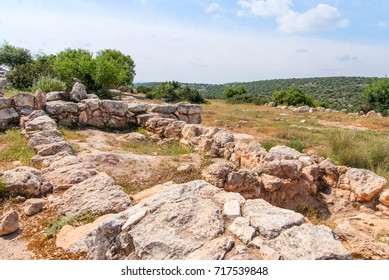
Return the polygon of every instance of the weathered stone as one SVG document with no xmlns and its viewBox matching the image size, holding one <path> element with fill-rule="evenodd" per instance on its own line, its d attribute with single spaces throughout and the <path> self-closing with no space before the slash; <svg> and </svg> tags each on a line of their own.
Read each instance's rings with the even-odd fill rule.
<svg viewBox="0 0 389 280">
<path fill-rule="evenodd" d="M 369 170 L 352 168 L 346 172 L 345 176 L 348 180 L 352 191 L 356 194 L 358 201 L 362 202 L 365 201 L 369 201 L 384 188 L 387 184 L 387 180 L 384 178 L 379 176 Z"/>
<path fill-rule="evenodd" d="M 279 189 L 280 188 L 282 184 L 282 180 L 277 177 L 266 174 L 262 174 L 261 177 L 262 183 L 266 191 L 271 192 L 273 192 Z"/>
<path fill-rule="evenodd" d="M 257 230 L 259 234 L 266 237 L 273 238 L 277 237 L 283 230 L 290 228 L 293 226 L 302 224 L 304 221 L 304 216 L 300 214 L 293 211 L 280 208 L 273 206 L 267 202 L 261 199 L 257 199 L 253 200 L 248 200 L 243 207 L 242 212 L 242 216 L 249 219 L 251 226 Z"/>
<path fill-rule="evenodd" d="M 19 216 L 17 212 L 13 210 L 11 210 L 0 217 L 0 236 L 6 235 L 17 231 L 19 229 L 19 225 L 18 220 L 19 222 Z"/>
<path fill-rule="evenodd" d="M 220 161 L 213 164 L 212 164 L 202 171 L 202 175 L 204 179 L 205 180 L 215 186 L 219 188 L 223 188 L 227 179 L 227 175 L 232 172 L 235 168 L 236 167 L 232 164 L 224 161 Z"/>
<path fill-rule="evenodd" d="M 69 95 L 67 92 L 63 91 L 53 91 L 55 92 L 50 92 L 46 94 L 46 102 L 57 101 L 61 100 L 66 101 L 68 100 L 70 96 Z"/>
<path fill-rule="evenodd" d="M 78 82 L 76 82 L 73 86 L 71 91 L 70 94 L 70 99 L 76 102 L 80 102 L 81 100 L 86 99 L 88 98 L 86 90 L 84 85 Z"/>
<path fill-rule="evenodd" d="M 230 237 L 221 237 L 215 239 L 188 255 L 187 260 L 223 260 L 225 256 L 233 247 L 235 243 L 233 239 Z"/>
<path fill-rule="evenodd" d="M 241 217 L 237 217 L 233 222 L 228 229 L 228 230 L 240 239 L 243 243 L 248 244 L 253 238 L 255 234 L 255 228 L 251 227 L 250 224 L 250 220 L 246 218 Z"/>
<path fill-rule="evenodd" d="M 185 121 L 189 124 L 201 124 L 202 121 L 201 114 L 194 114 L 190 115 L 187 115 L 187 121 Z"/>
<path fill-rule="evenodd" d="M 14 104 L 16 108 L 20 109 L 25 108 L 31 109 L 33 110 L 35 106 L 35 100 L 34 95 L 33 95 L 29 93 L 19 93 L 15 95 L 11 98 L 14 100 Z"/>
<path fill-rule="evenodd" d="M 142 113 L 146 112 L 148 108 L 147 104 L 143 103 L 128 103 L 128 110 L 133 113 Z"/>
<path fill-rule="evenodd" d="M 46 203 L 47 202 L 43 199 L 31 198 L 33 199 L 29 199 L 24 202 L 23 207 L 24 212 L 27 216 L 31 216 L 36 214 L 40 212 L 42 210 Z"/>
<path fill-rule="evenodd" d="M 276 251 L 270 247 L 266 245 L 266 241 L 261 237 L 256 237 L 248 244 L 260 250 L 260 254 L 261 254 L 264 260 L 279 260 L 281 259 L 281 255 Z"/>
<path fill-rule="evenodd" d="M 231 192 L 227 192 L 220 190 L 220 191 L 214 194 L 213 197 L 213 198 L 218 204 L 223 205 L 229 201 L 231 200 L 235 200 L 238 201 L 240 206 L 241 206 L 245 203 L 246 199 L 241 195 L 238 193 Z"/>
<path fill-rule="evenodd" d="M 123 117 L 126 115 L 128 107 L 127 103 L 121 101 L 103 100 L 104 101 L 100 101 L 103 109 L 108 115 L 122 116 Z"/>
<path fill-rule="evenodd" d="M 219 147 L 224 147 L 227 143 L 235 141 L 234 140 L 234 136 L 231 134 L 225 131 L 220 131 L 216 133 L 213 138 L 215 143 L 219 145 Z"/>
<path fill-rule="evenodd" d="M 296 160 L 300 158 L 300 157 L 304 155 L 292 148 L 285 146 L 275 146 L 270 149 L 266 156 L 264 160 L 268 161 L 279 160 Z"/>
<path fill-rule="evenodd" d="M 92 99 L 90 100 L 97 99 L 97 100 L 100 99 L 99 96 L 98 96 L 95 94 L 87 94 L 87 99 Z"/>
<path fill-rule="evenodd" d="M 176 112 L 176 107 L 173 105 L 156 105 L 150 108 L 150 112 L 157 113 L 168 114 L 172 114 Z"/>
<path fill-rule="evenodd" d="M 387 189 L 388 190 L 383 191 L 380 196 L 379 201 L 384 205 L 388 207 L 389 207 L 389 190 Z"/>
<path fill-rule="evenodd" d="M 141 142 L 146 140 L 146 136 L 140 133 L 132 132 L 134 133 L 130 133 L 125 136 L 126 139 L 131 142 Z"/>
<path fill-rule="evenodd" d="M 136 116 L 137 122 L 138 125 L 143 127 L 145 126 L 147 121 L 152 118 L 159 117 L 161 117 L 157 114 L 153 113 L 149 114 L 143 114 Z"/>
<path fill-rule="evenodd" d="M 178 113 L 186 115 L 201 114 L 202 112 L 202 107 L 198 105 L 194 105 L 189 103 L 183 102 L 179 103 L 176 104 L 176 105 Z"/>
<path fill-rule="evenodd" d="M 193 171 L 193 166 L 190 164 L 183 164 L 181 165 L 177 168 L 177 172 L 183 173 L 187 172 L 186 173 L 192 172 L 190 171 Z"/>
<path fill-rule="evenodd" d="M 223 216 L 227 218 L 228 219 L 233 220 L 241 216 L 240 209 L 240 203 L 239 201 L 234 199 L 230 199 L 224 203 L 223 212 Z"/>
<path fill-rule="evenodd" d="M 164 131 L 164 136 L 167 138 L 173 138 L 178 139 L 182 137 L 182 130 L 185 125 L 185 122 L 181 121 L 174 121 L 167 126 Z"/>
<path fill-rule="evenodd" d="M 19 115 L 15 110 L 14 108 L 7 108 L 5 109 L 1 109 L 0 112 L 0 128 L 6 128 L 9 124 L 13 123 L 17 123 Z"/>
<path fill-rule="evenodd" d="M 60 135 L 60 132 L 58 136 L 47 136 L 43 134 L 38 132 L 39 133 L 34 133 L 29 140 L 28 144 L 29 146 L 34 148 L 41 145 L 46 145 L 58 142 L 63 141 L 63 139 Z M 59 131 L 55 130 L 53 131 L 57 132 Z"/>
<path fill-rule="evenodd" d="M 37 155 L 42 156 L 49 156 L 54 155 L 58 153 L 65 152 L 69 154 L 74 154 L 74 153 L 73 149 L 69 143 L 65 141 L 60 141 L 62 142 L 57 142 L 49 144 L 44 144 L 33 147 L 35 148 L 33 149 L 37 151 Z"/>
<path fill-rule="evenodd" d="M 233 171 L 228 174 L 227 177 L 226 181 L 224 183 L 224 189 L 227 191 L 238 192 L 242 193 L 243 192 L 255 192 L 256 188 L 260 186 L 260 182 L 258 180 L 258 175 L 256 171 L 251 171 L 242 169 L 242 170 L 237 171 Z"/>
<path fill-rule="evenodd" d="M 271 161 L 268 161 L 264 163 L 263 168 L 268 174 L 278 177 L 283 178 L 296 179 L 300 178 L 302 174 L 302 170 L 303 166 L 301 162 L 297 160 L 275 160 Z"/>
<path fill-rule="evenodd" d="M 9 171 L 4 171 L 1 177 L 2 180 L 5 185 L 5 191 L 11 194 L 18 195 L 26 196 L 27 197 L 31 197 L 40 195 L 40 187 L 42 183 L 42 176 L 40 171 L 34 168 L 28 167 L 18 167 Z"/>
<path fill-rule="evenodd" d="M 77 114 L 78 112 L 78 108 L 76 103 L 63 101 L 52 101 L 46 103 L 46 111 L 50 116 L 55 115 L 59 115 L 67 113 L 70 114 Z"/>
<path fill-rule="evenodd" d="M 9 98 L 0 97 L 0 110 L 7 109 L 7 108 L 11 108 L 13 105 L 13 100 Z"/>
<path fill-rule="evenodd" d="M 310 108 L 309 106 L 302 106 L 298 107 L 293 110 L 294 112 L 305 113 L 309 112 Z"/>
<path fill-rule="evenodd" d="M 46 105 L 46 95 L 42 90 L 38 89 L 35 93 L 35 110 L 44 110 Z"/>
<path fill-rule="evenodd" d="M 64 193 L 63 197 L 64 201 L 64 205 L 60 208 L 59 212 L 64 215 L 69 216 L 91 213 L 96 214 L 101 214 L 116 213 L 124 210 L 130 206 L 131 201 L 128 195 L 123 192 L 122 187 L 115 184 L 115 181 L 105 173 L 101 173 L 75 185 Z"/>
<path fill-rule="evenodd" d="M 282 258 L 288 260 L 329 260 L 333 259 L 340 260 L 346 260 L 351 259 L 351 255 L 338 239 L 337 241 L 335 234 L 327 226 L 315 226 L 311 224 L 303 224 L 301 226 L 290 228 L 279 235 L 276 239 L 268 241 L 267 245 L 279 252 Z"/>
</svg>

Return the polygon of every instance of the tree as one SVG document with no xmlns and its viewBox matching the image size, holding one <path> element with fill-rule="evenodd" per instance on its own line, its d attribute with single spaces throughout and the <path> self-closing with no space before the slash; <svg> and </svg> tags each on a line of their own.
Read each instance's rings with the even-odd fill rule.
<svg viewBox="0 0 389 280">
<path fill-rule="evenodd" d="M 246 88 L 242 86 L 234 87 L 229 86 L 225 88 L 223 94 L 227 99 L 233 98 L 235 96 L 239 95 L 243 95 L 247 93 Z"/>
<path fill-rule="evenodd" d="M 95 70 L 95 63 L 93 59 L 92 55 L 89 51 L 81 49 L 72 49 L 68 48 L 58 54 L 54 62 L 53 68 L 56 76 L 61 80 L 65 82 L 68 88 L 71 88 L 74 83 L 75 78 L 85 85 L 88 91 L 96 91 L 96 85 L 93 77 Z"/>
<path fill-rule="evenodd" d="M 25 64 L 32 61 L 32 57 L 29 50 L 11 45 L 7 42 L 5 42 L 0 48 L 0 64 L 3 64 L 10 67 L 12 69 L 14 69 L 19 65 Z"/>
<path fill-rule="evenodd" d="M 304 105 L 313 106 L 314 104 L 312 97 L 303 92 L 300 88 L 292 88 L 281 90 L 275 91 L 272 96 L 271 100 L 281 105 L 296 106 Z"/>
<path fill-rule="evenodd" d="M 382 78 L 365 87 L 365 88 L 361 96 L 364 102 L 363 107 L 364 111 L 374 110 L 381 113 L 385 115 L 389 115 L 389 78 Z"/>
<path fill-rule="evenodd" d="M 179 82 L 175 81 L 170 81 L 168 82 L 164 82 L 155 87 L 148 93 L 146 93 L 146 97 L 151 98 L 158 99 L 162 99 L 168 102 L 188 101 L 192 103 L 205 103 L 205 100 L 197 90 L 189 88 L 188 86 L 181 86 Z"/>
</svg>

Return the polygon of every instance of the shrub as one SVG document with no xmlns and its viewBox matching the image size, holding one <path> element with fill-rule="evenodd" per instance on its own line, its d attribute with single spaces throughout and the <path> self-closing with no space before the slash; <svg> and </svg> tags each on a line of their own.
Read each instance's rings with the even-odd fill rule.
<svg viewBox="0 0 389 280">
<path fill-rule="evenodd" d="M 286 146 L 287 146 L 296 150 L 300 152 L 302 152 L 305 147 L 305 146 L 300 140 L 296 139 L 291 139 L 293 140 L 289 140 L 286 144 Z"/>
<path fill-rule="evenodd" d="M 14 69 L 19 65 L 21 65 L 29 62 L 32 61 L 32 57 L 29 50 L 11 45 L 7 42 L 5 42 L 0 48 L 0 64 L 3 64 L 8 66 Z"/>
<path fill-rule="evenodd" d="M 164 82 L 153 88 L 150 92 L 146 93 L 146 97 L 153 99 L 160 99 L 169 102 L 188 101 L 192 103 L 205 103 L 205 101 L 199 92 L 195 89 L 191 89 L 187 86 L 182 87 L 177 81 L 172 81 L 170 82 Z"/>
<path fill-rule="evenodd" d="M 372 110 L 379 112 L 385 115 L 389 115 L 389 79 L 385 78 L 384 79 L 380 79 L 365 87 L 365 88 L 361 96 L 364 103 L 363 108 L 365 112 Z"/>
<path fill-rule="evenodd" d="M 54 78 L 50 76 L 43 76 L 34 82 L 34 83 L 32 87 L 32 92 L 34 92 L 38 89 L 40 89 L 47 93 L 53 91 L 62 91 L 66 90 L 66 83 L 56 78 Z"/>
<path fill-rule="evenodd" d="M 297 88 L 288 88 L 290 89 L 275 91 L 273 94 L 271 100 L 276 103 L 280 105 L 297 106 L 303 105 L 314 106 L 314 102 L 311 96 L 308 95 L 304 93 L 301 89 Z"/>
</svg>

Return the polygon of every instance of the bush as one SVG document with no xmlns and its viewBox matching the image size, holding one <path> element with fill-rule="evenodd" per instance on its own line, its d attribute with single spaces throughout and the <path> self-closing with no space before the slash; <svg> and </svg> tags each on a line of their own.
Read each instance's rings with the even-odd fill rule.
<svg viewBox="0 0 389 280">
<path fill-rule="evenodd" d="M 301 89 L 297 88 L 288 88 L 290 89 L 275 91 L 273 94 L 271 100 L 279 105 L 296 106 L 307 105 L 312 107 L 314 104 L 312 97 L 304 93 Z"/>
<path fill-rule="evenodd" d="M 0 47 L 0 64 L 3 64 L 8 66 L 13 69 L 14 69 L 19 65 L 25 64 L 33 60 L 29 50 L 22 48 L 16 47 L 6 42 Z"/>
<path fill-rule="evenodd" d="M 205 101 L 199 92 L 195 89 L 191 89 L 187 86 L 182 87 L 177 81 L 172 81 L 170 82 L 164 82 L 153 88 L 150 92 L 146 93 L 146 97 L 153 99 L 160 99 L 169 102 L 188 101 L 192 103 L 205 103 Z"/>
<path fill-rule="evenodd" d="M 366 112 L 372 110 L 382 113 L 384 115 L 389 115 L 389 79 L 385 78 L 384 79 L 380 79 L 365 87 L 365 88 L 361 96 L 364 103 L 362 109 Z"/>
<path fill-rule="evenodd" d="M 40 89 L 47 93 L 53 91 L 62 91 L 66 90 L 66 83 L 56 78 L 54 78 L 50 76 L 43 76 L 34 82 L 34 83 L 32 87 L 32 92 L 34 92 L 38 89 Z"/>
</svg>

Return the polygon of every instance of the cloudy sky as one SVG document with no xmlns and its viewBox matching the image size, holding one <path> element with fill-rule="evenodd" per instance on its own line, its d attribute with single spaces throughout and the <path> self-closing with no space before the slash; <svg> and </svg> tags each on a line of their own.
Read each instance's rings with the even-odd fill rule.
<svg viewBox="0 0 389 280">
<path fill-rule="evenodd" d="M 83 48 L 94 52 L 107 48 L 114 48 L 132 56 L 136 64 L 136 81 L 156 81 L 175 80 L 186 82 L 223 83 L 227 82 L 285 78 L 340 76 L 384 76 L 389 74 L 389 0 L 223 0 L 114 0 L 106 1 L 90 0 L 48 1 L 0 0 L 0 40 L 29 49 L 34 53 L 41 50 L 47 53 L 56 53 L 66 48 Z"/>
</svg>

